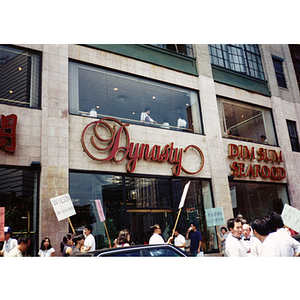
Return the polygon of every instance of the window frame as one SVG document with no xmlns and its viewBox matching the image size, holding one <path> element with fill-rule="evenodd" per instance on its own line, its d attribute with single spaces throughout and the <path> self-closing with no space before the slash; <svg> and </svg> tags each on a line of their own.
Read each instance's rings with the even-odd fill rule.
<svg viewBox="0 0 300 300">
<path fill-rule="evenodd" d="M 295 121 L 287 120 L 286 119 L 287 124 L 288 132 L 290 140 L 291 146 L 293 152 L 300 152 L 300 147 L 299 140 L 298 136 L 296 123 Z M 290 127 L 293 127 L 294 133 L 295 131 L 295 136 L 292 136 L 292 131 L 291 133 Z M 295 141 L 295 143 L 292 142 Z"/>
<path fill-rule="evenodd" d="M 228 138 L 240 140 L 257 143 L 268 144 L 274 146 L 278 146 L 277 136 L 273 118 L 272 109 L 244 102 L 221 96 L 217 96 L 218 109 L 219 113 L 219 120 L 223 139 L 224 138 Z M 260 135 L 265 135 L 268 141 L 270 137 L 269 142 L 263 142 L 258 139 L 254 139 L 247 137 L 232 134 L 227 132 L 231 128 L 227 128 L 225 112 L 224 107 L 224 102 L 236 106 L 241 107 L 245 107 L 245 109 L 250 109 L 254 110 L 261 111 L 261 113 L 263 124 L 263 128 L 264 132 L 261 132 Z M 266 123 L 268 124 L 272 121 L 272 127 L 270 128 L 266 127 Z"/>
<path fill-rule="evenodd" d="M 141 107 L 135 114 L 135 119 L 125 116 L 120 116 L 116 114 L 106 113 L 101 114 L 97 113 L 97 117 L 100 118 L 109 116 L 124 122 L 132 124 L 145 126 L 145 125 L 157 128 L 199 134 L 204 134 L 204 129 L 199 91 L 181 86 L 156 80 L 151 79 L 133 74 L 129 74 L 125 72 L 71 59 L 69 61 L 69 114 L 79 115 L 87 117 L 91 117 L 92 116 L 91 112 L 81 110 L 80 103 L 81 103 L 79 93 L 80 93 L 79 72 L 80 68 L 93 72 L 93 71 L 101 73 L 106 77 L 102 94 L 107 96 L 106 100 L 108 105 L 104 106 L 113 109 L 112 99 L 110 95 L 111 91 L 108 90 L 110 77 L 119 77 L 125 80 L 135 82 L 138 86 L 138 92 L 143 100 L 146 96 L 146 93 L 143 94 L 143 90 L 146 86 L 156 88 L 156 90 L 160 90 L 170 93 L 171 97 L 166 98 L 168 102 L 162 103 L 166 107 L 174 104 L 177 102 L 173 102 L 176 93 L 188 94 L 187 101 L 186 102 L 180 104 L 180 108 L 174 108 L 174 110 L 165 110 L 170 113 L 169 119 L 172 119 L 169 126 L 164 124 L 165 121 L 162 118 L 163 114 L 159 115 L 161 121 L 156 123 L 145 123 L 140 120 L 140 115 L 149 104 L 149 100 L 143 102 L 139 102 L 139 105 L 145 105 L 145 107 Z M 178 123 L 173 120 L 174 118 L 184 111 L 184 118 L 186 121 L 186 127 L 182 128 L 178 127 Z M 151 113 L 155 110 L 151 108 L 150 117 L 155 120 L 155 114 L 153 118 Z M 96 102 L 92 104 L 96 106 Z M 189 106 L 185 103 L 188 102 Z"/>
<path fill-rule="evenodd" d="M 278 86 L 282 88 L 288 89 L 287 88 L 287 82 L 284 73 L 284 68 L 283 64 L 284 60 L 282 58 L 272 55 L 272 60 L 275 74 Z M 277 67 L 279 66 L 280 68 Z"/>
<path fill-rule="evenodd" d="M 29 72 L 31 77 L 30 78 L 29 86 L 30 86 L 28 94 L 26 101 L 27 104 L 19 104 L 11 102 L 7 99 L 1 99 L 0 97 L 0 104 L 4 104 L 9 105 L 22 107 L 30 109 L 41 109 L 42 89 L 42 52 L 35 50 L 17 46 L 9 44 L 0 44 L 0 46 L 7 48 L 13 49 L 26 52 L 30 54 L 34 54 L 38 60 L 38 65 L 36 69 L 38 73 L 35 78 L 36 82 L 36 91 L 37 95 L 35 101 L 38 104 L 34 106 L 30 106 L 31 104 L 31 99 L 33 91 L 32 90 L 33 81 L 32 68 L 32 62 L 31 64 Z M 21 102 L 19 101 L 13 100 L 16 102 Z"/>
<path fill-rule="evenodd" d="M 72 186 L 75 186 L 71 181 L 74 174 L 73 180 L 83 175 L 92 176 L 98 175 L 103 176 L 121 177 L 120 185 L 122 188 L 122 198 L 120 194 L 118 199 L 119 199 L 123 215 L 121 218 L 120 226 L 123 227 L 116 230 L 120 230 L 127 227 L 130 231 L 130 203 L 128 206 L 128 198 L 127 196 L 128 188 L 126 180 L 127 177 L 152 179 L 159 180 L 163 179 L 168 181 L 168 189 L 170 192 L 170 205 L 168 209 L 174 212 L 169 212 L 171 216 L 172 222 L 168 224 L 172 224 L 176 218 L 177 209 L 184 186 L 191 178 L 184 177 L 176 178 L 175 179 L 171 176 L 165 176 L 141 174 L 133 174 L 109 172 L 86 171 L 74 169 L 69 169 L 69 178 L 70 194 L 72 201 L 77 200 L 81 201 Z M 211 179 L 205 178 L 193 178 L 186 199 L 186 204 L 190 203 L 194 203 L 195 209 L 189 212 L 183 211 L 180 217 L 177 228 L 181 228 L 185 222 L 194 221 L 197 225 L 198 231 L 202 225 L 204 229 L 201 233 L 203 237 L 207 237 L 207 233 L 210 232 L 216 233 L 214 227 L 207 227 L 205 219 L 205 209 L 215 207 L 215 205 L 211 183 Z M 197 186 L 201 186 L 201 192 L 199 192 L 199 197 L 193 196 L 194 194 L 193 188 Z M 214 248 L 207 252 L 217 252 L 217 240 L 214 234 L 213 242 Z M 93 226 L 103 226 L 99 222 L 94 209 L 92 214 L 95 214 L 96 218 L 94 223 L 89 223 Z M 101 195 L 93 195 L 103 200 L 103 206 L 104 212 L 108 199 L 101 198 Z M 71 220 L 75 229 L 79 231 L 80 227 L 76 229 L 76 222 L 72 222 L 76 215 L 70 217 Z M 112 215 L 107 214 L 106 218 L 109 224 Z M 95 238 L 98 242 L 97 230 L 95 230 Z M 161 224 L 163 232 L 166 229 L 164 224 Z M 77 189 L 79 180 L 76 180 L 76 189 Z M 155 196 L 159 196 L 159 192 L 157 189 Z M 154 210 L 149 214 L 157 214 Z M 178 183 L 180 183 L 182 190 L 178 187 Z M 77 209 L 76 203 L 74 206 Z M 111 240 L 114 237 L 110 236 Z M 89 201 L 93 199 L 83 201 Z"/>
<path fill-rule="evenodd" d="M 265 81 L 265 77 L 259 49 L 259 46 L 256 44 L 208 44 L 209 51 L 211 64 L 217 66 L 221 67 L 246 76 L 260 80 Z M 240 52 L 240 55 L 234 55 L 230 49 L 236 49 L 237 52 Z M 246 70 L 238 70 L 238 66 L 244 66 Z M 238 62 L 242 59 L 242 63 Z"/>
</svg>

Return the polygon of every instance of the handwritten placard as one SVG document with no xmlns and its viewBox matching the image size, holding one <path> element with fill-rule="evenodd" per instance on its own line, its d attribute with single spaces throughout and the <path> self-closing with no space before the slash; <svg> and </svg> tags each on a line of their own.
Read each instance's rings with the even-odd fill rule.
<svg viewBox="0 0 300 300">
<path fill-rule="evenodd" d="M 207 225 L 208 227 L 213 226 L 217 226 L 225 224 L 225 220 L 224 216 L 223 209 L 222 207 L 218 207 L 214 208 L 206 209 L 205 212 L 206 219 Z"/>
<path fill-rule="evenodd" d="M 52 205 L 58 220 L 59 221 L 60 221 L 69 217 L 76 214 L 72 201 L 69 194 L 65 194 L 54 198 L 51 198 L 50 201 Z"/>
<path fill-rule="evenodd" d="M 282 212 L 281 215 L 284 225 L 285 225 L 290 228 L 297 232 L 300 232 L 300 211 L 297 209 L 287 204 L 285 204 Z"/>
</svg>

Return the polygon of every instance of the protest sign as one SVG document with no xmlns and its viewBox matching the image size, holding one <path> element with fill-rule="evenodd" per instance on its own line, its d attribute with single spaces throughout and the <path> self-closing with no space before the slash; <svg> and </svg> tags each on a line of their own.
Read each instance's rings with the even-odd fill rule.
<svg viewBox="0 0 300 300">
<path fill-rule="evenodd" d="M 206 219 L 207 225 L 208 227 L 213 226 L 217 226 L 225 224 L 225 221 L 222 207 L 218 207 L 214 208 L 206 209 L 205 212 Z"/>
<path fill-rule="evenodd" d="M 0 207 L 0 241 L 4 241 L 5 239 L 4 229 L 5 225 L 5 207 Z"/>
<path fill-rule="evenodd" d="M 180 203 L 178 209 L 182 208 L 184 205 L 184 204 L 186 197 L 190 184 L 191 181 L 189 181 L 185 186 L 183 192 Z"/>
<path fill-rule="evenodd" d="M 76 214 L 72 201 L 69 194 L 65 194 L 54 198 L 51 198 L 50 201 L 52 205 L 58 220 L 59 221 L 70 217 L 71 216 Z"/>
<path fill-rule="evenodd" d="M 109 248 L 111 248 L 111 243 L 109 235 L 105 222 L 106 219 L 105 216 L 102 205 L 101 200 L 97 199 L 96 201 L 95 199 L 95 203 L 99 217 L 101 222 L 103 222 L 106 232 L 108 238 Z"/>
<path fill-rule="evenodd" d="M 297 209 L 287 204 L 285 204 L 282 212 L 281 215 L 284 225 L 285 225 L 290 228 L 297 232 L 300 232 L 300 211 Z"/>
<path fill-rule="evenodd" d="M 102 206 L 101 200 L 95 200 L 95 202 L 98 214 L 101 222 L 105 221 L 105 217 L 104 212 Z"/>
</svg>

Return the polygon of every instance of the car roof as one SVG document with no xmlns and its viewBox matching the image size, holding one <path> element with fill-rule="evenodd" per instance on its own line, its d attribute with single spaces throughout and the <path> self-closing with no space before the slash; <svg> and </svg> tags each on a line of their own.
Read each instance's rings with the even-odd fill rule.
<svg viewBox="0 0 300 300">
<path fill-rule="evenodd" d="M 171 249 L 176 252 L 182 256 L 187 256 L 186 253 L 174 246 L 169 244 L 148 244 L 144 245 L 138 245 L 123 247 L 108 248 L 91 251 L 80 253 L 78 253 L 73 256 L 86 257 L 91 257 L 102 256 L 104 254 L 114 253 L 121 252 L 127 252 L 137 250 L 141 250 L 145 249 L 149 250 L 158 248 L 163 249 Z"/>
</svg>

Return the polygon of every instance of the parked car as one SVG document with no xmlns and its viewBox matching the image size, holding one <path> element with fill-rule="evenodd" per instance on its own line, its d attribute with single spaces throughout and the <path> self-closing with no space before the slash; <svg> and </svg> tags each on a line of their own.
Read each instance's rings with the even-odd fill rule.
<svg viewBox="0 0 300 300">
<path fill-rule="evenodd" d="M 159 244 L 155 245 L 140 245 L 125 247 L 121 247 L 105 249 L 98 250 L 80 253 L 79 253 L 74 256 L 83 257 L 187 257 L 186 253 L 172 245 L 168 244 Z"/>
</svg>

